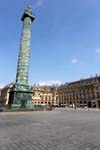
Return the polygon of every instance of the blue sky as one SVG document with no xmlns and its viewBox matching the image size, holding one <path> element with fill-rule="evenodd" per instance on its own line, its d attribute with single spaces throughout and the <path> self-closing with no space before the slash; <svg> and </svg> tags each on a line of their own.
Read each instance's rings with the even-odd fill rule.
<svg viewBox="0 0 100 150">
<path fill-rule="evenodd" d="M 29 77 L 29 84 L 46 82 L 61 81 L 62 83 L 67 82 L 78 80 L 81 78 L 87 78 L 91 76 L 95 76 L 95 74 L 100 74 L 100 69 L 99 71 L 100 65 L 100 0 L 22 0 L 4 0 L 0 2 L 0 85 L 4 85 L 15 81 L 17 64 L 18 58 L 20 41 L 22 28 L 22 24 L 21 20 L 20 20 L 24 10 L 29 2 L 30 2 L 33 12 L 37 18 L 33 23 L 32 27 L 31 50 L 30 68 Z"/>
</svg>

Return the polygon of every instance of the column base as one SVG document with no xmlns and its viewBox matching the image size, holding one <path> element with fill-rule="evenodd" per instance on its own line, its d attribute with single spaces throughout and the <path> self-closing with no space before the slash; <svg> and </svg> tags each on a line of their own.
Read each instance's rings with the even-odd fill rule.
<svg viewBox="0 0 100 150">
<path fill-rule="evenodd" d="M 15 84 L 12 88 L 10 92 L 9 101 L 8 105 L 9 105 L 11 109 L 33 109 L 32 99 L 33 91 L 32 87 L 28 86 L 30 85 Z"/>
</svg>

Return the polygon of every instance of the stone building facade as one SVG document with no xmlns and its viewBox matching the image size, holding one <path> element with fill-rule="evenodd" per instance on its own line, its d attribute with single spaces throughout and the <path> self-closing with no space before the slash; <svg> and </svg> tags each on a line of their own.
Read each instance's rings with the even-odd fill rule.
<svg viewBox="0 0 100 150">
<path fill-rule="evenodd" d="M 0 90 L 0 105 L 8 105 L 9 101 L 9 93 L 14 84 L 12 83 L 5 86 L 5 87 Z"/>
<path fill-rule="evenodd" d="M 58 97 L 57 92 L 57 86 L 44 86 L 34 85 L 33 87 L 32 85 L 33 92 L 32 101 L 33 105 L 50 105 L 55 106 L 59 105 Z M 9 99 L 10 91 L 14 85 L 15 84 L 10 83 L 12 84 L 10 84 L 6 86 L 2 89 L 0 91 L 0 105 L 8 105 L 9 103 Z"/>
<path fill-rule="evenodd" d="M 32 101 L 33 105 L 50 105 L 55 106 L 72 107 L 83 107 L 83 108 L 87 107 L 96 108 L 100 108 L 100 76 L 96 76 L 86 79 L 82 79 L 78 81 L 67 83 L 63 84 L 65 85 L 55 86 L 56 85 L 50 86 L 42 86 L 36 85 L 32 86 L 33 90 L 33 92 Z M 13 85 L 14 84 L 10 84 L 4 87 L 4 88 L 0 90 L 0 104 L 4 104 L 8 105 L 9 101 L 9 93 Z"/>
<path fill-rule="evenodd" d="M 57 90 L 57 86 L 40 86 L 36 85 L 38 86 L 33 86 L 33 94 L 32 101 L 34 105 L 47 105 L 58 106 L 59 104 L 58 97 L 57 92 L 58 94 Z"/>
<path fill-rule="evenodd" d="M 97 77 L 93 77 L 86 79 L 81 79 L 81 80 L 69 83 L 65 83 L 64 85 L 59 86 L 58 91 L 59 104 L 60 106 L 75 107 L 75 108 L 78 107 L 83 107 L 100 108 L 100 76 L 95 76 Z"/>
</svg>

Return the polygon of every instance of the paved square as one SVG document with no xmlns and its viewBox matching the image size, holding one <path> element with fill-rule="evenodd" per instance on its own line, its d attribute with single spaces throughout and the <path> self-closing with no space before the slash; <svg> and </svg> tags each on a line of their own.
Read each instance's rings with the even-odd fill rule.
<svg viewBox="0 0 100 150">
<path fill-rule="evenodd" d="M 77 111 L 73 110 L 65 110 L 67 109 L 59 110 L 61 109 L 50 112 L 28 112 L 8 113 L 0 113 L 0 150 L 100 150 L 100 111 L 90 111 L 86 110 L 82 111 L 81 110 Z"/>
</svg>

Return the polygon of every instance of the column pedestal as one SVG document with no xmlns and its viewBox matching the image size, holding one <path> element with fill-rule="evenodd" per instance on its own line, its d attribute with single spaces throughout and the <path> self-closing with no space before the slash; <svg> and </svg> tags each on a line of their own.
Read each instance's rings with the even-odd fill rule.
<svg viewBox="0 0 100 150">
<path fill-rule="evenodd" d="M 9 106 L 13 109 L 13 108 L 20 109 L 33 109 L 32 99 L 33 91 L 32 87 L 31 87 L 28 85 L 15 84 L 12 88 L 10 92 L 9 102 Z"/>
</svg>

